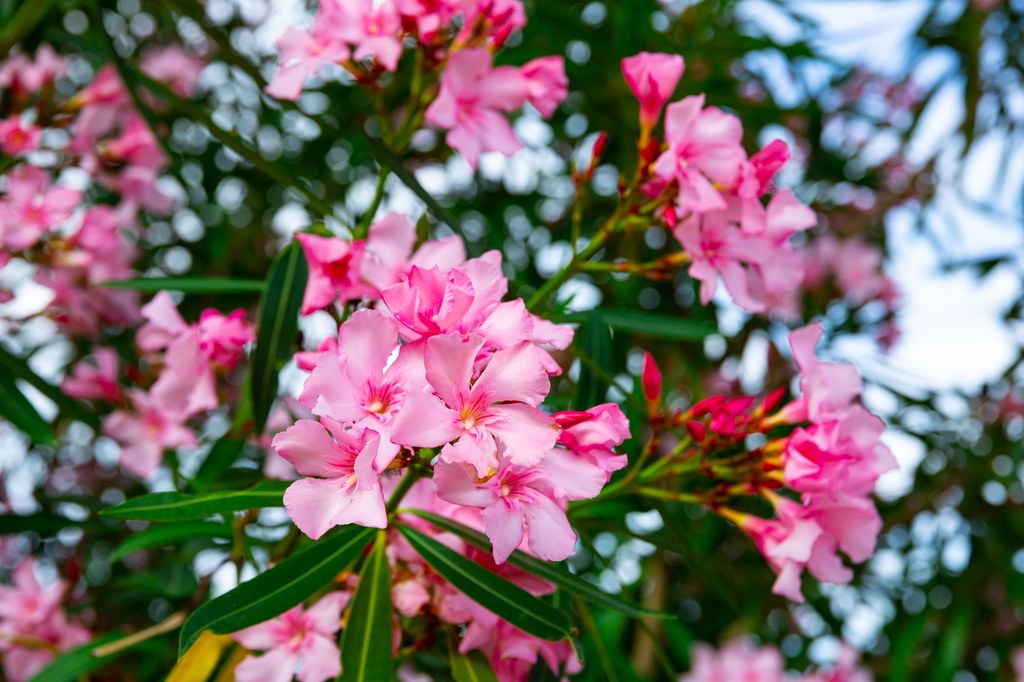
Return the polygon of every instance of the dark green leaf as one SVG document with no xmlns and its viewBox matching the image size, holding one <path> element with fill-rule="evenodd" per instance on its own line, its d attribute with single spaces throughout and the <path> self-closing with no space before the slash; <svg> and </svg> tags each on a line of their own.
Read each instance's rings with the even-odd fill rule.
<svg viewBox="0 0 1024 682">
<path fill-rule="evenodd" d="M 162 291 L 177 291 L 188 294 L 224 294 L 247 293 L 262 293 L 264 286 L 264 282 L 257 280 L 252 280 L 206 277 L 161 277 L 159 278 L 137 278 L 118 280 L 110 280 L 100 283 L 104 287 L 116 289 L 137 291 L 143 293 L 156 293 Z"/>
<path fill-rule="evenodd" d="M 623 601 L 605 592 L 595 585 L 567 572 L 557 564 L 542 561 L 516 549 L 510 556 L 507 562 L 525 571 L 550 582 L 576 596 L 634 617 L 652 616 L 672 619 L 672 614 L 655 612 Z M 490 551 L 491 543 L 484 535 L 463 525 L 426 511 L 416 510 L 402 510 L 403 513 L 410 513 L 421 517 L 440 529 L 454 533 L 479 549 Z"/>
<path fill-rule="evenodd" d="M 245 490 L 220 491 L 193 495 L 174 492 L 153 493 L 134 498 L 100 512 L 101 517 L 164 522 L 171 521 L 191 521 L 204 519 L 216 514 L 223 514 L 257 508 L 283 506 L 283 493 L 289 482 L 265 481 Z"/>
<path fill-rule="evenodd" d="M 51 535 L 66 527 L 83 526 L 83 522 L 72 520 L 49 512 L 41 512 L 36 514 L 22 515 L 6 514 L 0 516 L 0 535 L 33 531 L 43 535 Z"/>
<path fill-rule="evenodd" d="M 523 631 L 545 640 L 556 641 L 570 636 L 571 626 L 566 615 L 549 604 L 539 599 L 469 559 L 422 533 L 407 526 L 399 526 L 399 530 L 417 553 L 440 575 L 479 604 Z"/>
<path fill-rule="evenodd" d="M 308 275 L 308 266 L 303 252 L 298 242 L 294 241 L 274 259 L 261 300 L 257 325 L 258 329 L 256 345 L 251 358 L 250 393 L 254 420 L 257 432 L 261 432 L 277 393 L 279 364 L 292 354 L 298 322 L 298 317 Z"/>
<path fill-rule="evenodd" d="M 10 377 L 20 379 L 31 385 L 46 397 L 55 403 L 62 414 L 79 420 L 92 426 L 96 426 L 98 422 L 96 415 L 80 402 L 68 397 L 56 386 L 44 380 L 29 368 L 27 360 L 15 356 L 0 346 L 0 375 L 5 374 Z"/>
<path fill-rule="evenodd" d="M 212 483 L 221 477 L 232 466 L 244 449 L 245 441 L 241 439 L 232 438 L 225 436 L 214 443 L 193 480 L 194 487 L 201 490 L 207 488 Z"/>
<path fill-rule="evenodd" d="M 950 621 L 944 633 L 936 650 L 937 656 L 931 679 L 935 682 L 943 682 L 954 679 L 957 673 L 962 667 L 969 637 L 971 633 L 971 606 L 962 603 L 951 614 Z"/>
<path fill-rule="evenodd" d="M 607 378 L 608 368 L 612 367 L 612 341 L 609 328 L 601 312 L 594 310 L 587 313 L 583 326 L 579 352 L 581 363 L 579 378 L 574 397 L 574 408 L 583 409 L 606 401 L 609 384 Z"/>
<path fill-rule="evenodd" d="M 332 532 L 315 543 L 287 558 L 253 579 L 238 586 L 229 592 L 201 605 L 182 626 L 179 643 L 179 656 L 184 653 L 200 634 L 208 630 L 218 634 L 231 633 L 262 622 L 277 616 L 303 601 L 330 583 L 337 574 L 345 569 L 359 556 L 375 531 L 361 526 L 349 525 Z"/>
<path fill-rule="evenodd" d="M 93 650 L 97 647 L 112 643 L 122 638 L 121 634 L 109 633 L 81 647 L 62 654 L 48 665 L 34 675 L 29 682 L 75 682 L 83 677 L 87 673 L 97 669 L 128 651 L 127 649 L 102 657 L 98 657 L 93 654 Z"/>
<path fill-rule="evenodd" d="M 376 543 L 360 574 L 360 578 L 342 640 L 342 672 L 338 682 L 373 682 L 379 680 L 390 680 L 392 675 L 392 622 L 390 569 L 386 553 L 387 535 L 385 531 L 378 531 Z"/>
<path fill-rule="evenodd" d="M 39 415 L 35 408 L 18 387 L 15 382 L 15 377 L 4 372 L 0 376 L 0 416 L 27 435 L 34 444 L 49 444 L 53 439 L 51 425 Z"/>
<path fill-rule="evenodd" d="M 456 641 L 452 640 L 450 644 L 449 657 L 452 678 L 457 682 L 497 682 L 497 677 L 491 665 L 479 651 L 472 651 L 465 654 L 460 653 L 456 645 Z"/>
<path fill-rule="evenodd" d="M 714 326 L 710 324 L 667 315 L 637 310 L 619 309 L 600 309 L 600 316 L 604 323 L 617 330 L 668 340 L 687 341 L 700 340 L 715 332 Z M 575 313 L 559 316 L 559 322 L 583 322 L 589 325 L 592 315 L 597 311 L 590 311 L 586 313 Z"/>
<path fill-rule="evenodd" d="M 111 561 L 117 561 L 133 552 L 145 549 L 179 543 L 195 539 L 232 538 L 231 529 L 221 523 L 209 522 L 188 522 L 177 524 L 159 524 L 131 535 L 116 547 L 111 556 Z"/>
</svg>

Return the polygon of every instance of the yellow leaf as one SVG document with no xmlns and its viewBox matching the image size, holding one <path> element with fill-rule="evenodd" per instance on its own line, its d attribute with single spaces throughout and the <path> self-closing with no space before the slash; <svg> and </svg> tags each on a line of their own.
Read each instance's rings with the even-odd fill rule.
<svg viewBox="0 0 1024 682">
<path fill-rule="evenodd" d="M 215 669 L 225 648 L 233 642 L 228 635 L 216 635 L 210 632 L 205 632 L 185 653 L 178 661 L 167 678 L 165 682 L 201 682 L 207 680 Z"/>
<path fill-rule="evenodd" d="M 236 646 L 228 657 L 217 676 L 215 682 L 235 682 L 234 670 L 251 652 L 240 646 Z"/>
</svg>

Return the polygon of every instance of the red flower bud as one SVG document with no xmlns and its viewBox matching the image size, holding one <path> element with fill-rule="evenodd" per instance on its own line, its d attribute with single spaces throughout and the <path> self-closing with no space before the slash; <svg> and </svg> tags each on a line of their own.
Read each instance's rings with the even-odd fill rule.
<svg viewBox="0 0 1024 682">
<path fill-rule="evenodd" d="M 762 402 L 761 411 L 765 414 L 769 414 L 775 411 L 781 402 L 786 392 L 786 387 L 779 387 L 767 395 Z"/>
<path fill-rule="evenodd" d="M 656 403 L 660 400 L 662 389 L 662 378 L 661 373 L 653 357 L 650 352 L 645 352 L 644 361 L 641 377 L 643 392 L 646 399 L 649 403 Z"/>
<path fill-rule="evenodd" d="M 601 132 L 595 140 L 592 150 L 590 164 L 590 171 L 592 172 L 596 168 L 606 149 L 608 137 L 608 132 Z"/>
<path fill-rule="evenodd" d="M 686 424 L 686 429 L 693 440 L 701 442 L 706 438 L 706 429 L 704 425 L 696 421 L 688 421 Z"/>
</svg>

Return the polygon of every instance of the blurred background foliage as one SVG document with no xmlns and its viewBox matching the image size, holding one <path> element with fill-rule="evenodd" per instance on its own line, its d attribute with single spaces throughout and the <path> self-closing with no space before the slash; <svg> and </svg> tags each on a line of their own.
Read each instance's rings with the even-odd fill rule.
<svg viewBox="0 0 1024 682">
<path fill-rule="evenodd" d="M 803 2 L 797 0 L 543 1 L 528 2 L 529 25 L 498 57 L 516 65 L 547 54 L 565 54 L 572 94 L 549 123 L 527 112 L 515 125 L 529 148 L 510 160 L 485 159 L 478 177 L 427 133 L 418 135 L 403 161 L 437 205 L 424 212 L 422 231 L 463 233 L 473 252 L 502 249 L 518 295 L 528 297 L 569 255 L 572 160 L 583 160 L 596 133 L 609 133 L 608 148 L 586 198 L 585 235 L 615 206 L 618 178 L 635 165 L 636 105 L 619 73 L 619 60 L 642 50 L 680 53 L 687 65 L 678 96 L 706 92 L 708 103 L 736 113 L 745 124 L 748 150 L 781 137 L 795 154 L 780 180 L 821 213 L 821 225 L 807 237 L 809 248 L 826 233 L 887 248 L 895 215 L 921 238 L 891 258 L 916 258 L 914 249 L 932 249 L 931 270 L 965 276 L 969 295 L 984 296 L 990 277 L 1002 283 L 1007 299 L 1002 321 L 1016 340 L 1015 357 L 993 375 L 954 387 L 904 372 L 891 358 L 916 320 L 901 307 L 851 297 L 829 278 L 807 292 L 802 317 L 825 316 L 835 353 L 860 365 L 871 385 L 866 398 L 893 425 L 892 445 L 904 467 L 882 492 L 886 527 L 877 553 L 849 587 L 809 586 L 807 605 L 791 605 L 769 593 L 772 574 L 750 540 L 696 507 L 629 501 L 575 515 L 583 546 L 572 565 L 607 589 L 679 614 L 677 621 L 635 623 L 603 609 L 580 612 L 589 660 L 583 679 L 660 679 L 687 668 L 689 644 L 750 632 L 779 645 L 796 668 L 830 655 L 839 637 L 858 645 L 879 680 L 1010 680 L 1009 651 L 1024 641 L 1024 479 L 1021 317 L 1024 97 L 1024 3 L 929 0 Z M 71 75 L 81 86 L 110 61 L 140 97 L 149 90 L 135 63 L 145 48 L 177 41 L 209 61 L 196 100 L 165 96 L 149 113 L 173 160 L 167 182 L 185 202 L 171 219 L 147 224 L 142 270 L 151 275 L 197 274 L 261 279 L 286 235 L 315 222 L 334 230 L 351 224 L 370 206 L 378 180 L 380 115 L 367 91 L 332 77 L 288 107 L 262 97 L 258 88 L 274 68 L 273 40 L 302 7 L 280 2 L 197 0 L 36 1 L 30 13 L 16 0 L 0 0 L 0 47 L 50 45 L 82 55 Z M 679 406 L 716 392 L 760 392 L 788 382 L 792 373 L 778 349 L 787 322 L 747 316 L 723 299 L 705 309 L 685 273 L 659 282 L 602 273 L 575 277 L 558 314 L 581 323 L 575 349 L 582 359 L 555 387 L 551 400 L 566 405 L 576 391 L 623 401 L 635 425 L 644 424 L 638 382 L 641 349 L 655 353 Z M 220 551 L 209 539 L 112 562 L 119 525 L 99 521 L 60 531 L 41 551 L 80 570 L 97 598 L 97 631 L 129 623 L 106 623 L 104 604 L 144 628 L 190 602 L 205 552 Z M 56 452 L 37 447 L 6 486 L 35 490 L 37 517 L 67 517 L 77 507 L 114 503 L 115 489 L 142 491 L 118 476 L 88 434 L 70 431 Z M 656 226 L 610 244 L 607 259 L 651 260 L 672 237 Z M 157 639 L 117 679 L 153 679 L 174 657 Z M 423 214 L 424 204 L 392 174 L 383 207 Z M 186 297 L 182 311 L 192 320 L 203 307 L 255 306 L 254 296 Z M 400 109 L 406 89 L 401 70 L 383 91 L 384 112 Z M 871 38 L 892 28 L 890 21 L 904 27 L 898 46 Z M 979 214 L 991 223 L 979 243 L 972 221 Z M 40 536 L 27 532 L 12 541 L 38 545 Z M 25 346 L 49 344 L 21 329 Z M 255 446 L 247 452 L 255 467 L 264 454 Z M 975 192 L 979 166 L 987 193 Z M 987 353 L 981 337 L 969 353 Z"/>
</svg>

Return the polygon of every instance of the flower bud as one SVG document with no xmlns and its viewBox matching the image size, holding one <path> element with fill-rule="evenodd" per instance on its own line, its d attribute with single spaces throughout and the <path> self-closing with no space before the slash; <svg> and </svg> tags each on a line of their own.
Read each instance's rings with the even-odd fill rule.
<svg viewBox="0 0 1024 682">
<path fill-rule="evenodd" d="M 648 403 L 655 404 L 659 402 L 661 396 L 662 386 L 662 378 L 661 373 L 651 353 L 645 352 L 643 369 L 642 370 L 641 379 L 644 396 Z"/>
</svg>

